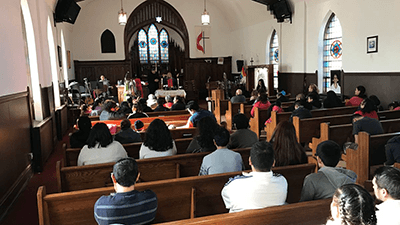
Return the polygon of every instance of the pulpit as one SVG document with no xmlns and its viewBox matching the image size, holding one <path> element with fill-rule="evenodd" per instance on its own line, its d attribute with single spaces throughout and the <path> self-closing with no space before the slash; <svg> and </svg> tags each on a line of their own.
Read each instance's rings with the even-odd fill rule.
<svg viewBox="0 0 400 225">
<path fill-rule="evenodd" d="M 222 100 L 225 99 L 224 92 L 224 90 L 222 89 L 216 89 L 211 91 L 212 100 L 216 101 L 218 99 Z"/>
</svg>

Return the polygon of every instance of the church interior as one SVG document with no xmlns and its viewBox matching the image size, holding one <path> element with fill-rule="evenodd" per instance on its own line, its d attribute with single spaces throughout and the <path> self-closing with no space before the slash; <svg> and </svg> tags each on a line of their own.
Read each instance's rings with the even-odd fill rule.
<svg viewBox="0 0 400 225">
<path fill-rule="evenodd" d="M 0 9 L 0 66 L 2 70 L 0 86 L 0 128 L 1 132 L 0 145 L 0 224 L 58 224 L 54 218 L 46 218 L 57 200 L 51 203 L 51 191 L 47 193 L 48 203 L 43 195 L 42 207 L 46 210 L 40 211 L 37 190 L 29 190 L 30 183 L 35 182 L 35 187 L 50 183 L 57 187 L 55 165 L 58 160 L 66 162 L 65 153 L 62 145 L 68 141 L 68 135 L 79 116 L 81 102 L 93 101 L 96 97 L 105 93 L 117 102 L 125 101 L 130 79 L 140 86 L 142 99 L 152 93 L 159 97 L 165 93 L 183 92 L 186 99 L 199 101 L 201 107 L 213 111 L 218 123 L 232 119 L 226 99 L 235 95 L 236 89 L 241 88 L 249 97 L 260 79 L 264 79 L 271 102 L 277 93 L 288 93 L 291 101 L 299 93 L 306 93 L 310 84 L 316 84 L 319 88 L 319 93 L 323 98 L 334 84 L 334 77 L 338 79 L 339 90 L 335 92 L 344 100 L 353 96 L 357 86 L 364 86 L 368 95 L 378 95 L 382 109 L 382 118 L 394 120 L 388 124 L 382 122 L 384 130 L 391 134 L 400 131 L 396 120 L 400 115 L 385 114 L 389 104 L 399 100 L 400 66 L 395 59 L 400 56 L 400 46 L 395 45 L 400 39 L 400 31 L 397 27 L 399 1 L 353 0 L 33 0 L 4 0 Z M 205 204 L 197 204 L 189 201 L 185 206 L 188 212 L 183 216 L 177 215 L 155 221 L 159 223 L 182 219 L 193 219 L 200 224 L 212 224 L 201 220 L 202 216 L 221 214 L 216 220 L 229 224 L 237 218 L 219 211 L 215 213 L 212 206 Z M 273 131 L 262 127 L 253 117 L 250 121 L 252 128 L 257 129 L 258 138 L 268 139 Z M 209 197 L 203 193 L 208 188 L 200 187 L 188 194 L 199 202 Z M 24 209 L 22 201 L 28 189 L 31 193 L 35 208 Z M 309 210 L 327 209 L 325 219 L 329 212 L 329 202 L 316 202 Z M 354 169 L 366 174 L 362 184 L 371 179 L 370 166 Z M 36 221 L 28 221 L 9 217 L 23 214 L 25 210 L 35 216 L 26 216 Z M 75 195 L 77 208 L 68 215 L 79 214 L 79 207 L 85 208 Z M 305 138 L 311 152 L 313 139 L 323 137 L 318 135 Z M 156 71 L 161 81 L 151 81 L 151 71 Z M 73 202 L 63 208 L 58 208 L 53 211 L 66 211 L 75 206 Z M 287 212 L 292 213 L 307 205 L 290 207 Z M 167 76 L 168 71 L 172 74 L 173 82 L 166 82 Z M 67 219 L 64 224 L 79 224 Z M 358 158 L 350 153 L 346 159 Z M 107 84 L 101 81 L 102 74 L 107 80 Z M 241 214 L 246 219 L 253 214 Z M 347 114 L 346 108 L 338 114 Z M 237 105 L 236 112 L 243 110 Z M 170 205 L 180 205 L 178 201 Z M 256 224 L 262 224 L 262 218 Z M 340 123 L 331 122 L 332 126 Z"/>
</svg>

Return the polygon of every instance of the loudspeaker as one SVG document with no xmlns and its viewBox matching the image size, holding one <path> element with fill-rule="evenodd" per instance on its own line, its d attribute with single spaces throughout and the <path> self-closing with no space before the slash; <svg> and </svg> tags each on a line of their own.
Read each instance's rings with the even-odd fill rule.
<svg viewBox="0 0 400 225">
<path fill-rule="evenodd" d="M 74 24 L 79 13 L 81 8 L 74 0 L 59 0 L 56 7 L 55 14 L 55 21 L 58 22 L 67 22 L 73 24 Z"/>
<path fill-rule="evenodd" d="M 290 7 L 286 1 L 287 0 L 281 0 L 272 5 L 272 9 L 275 16 L 278 21 L 279 22 L 283 22 L 285 18 L 291 18 L 291 11 Z"/>
</svg>

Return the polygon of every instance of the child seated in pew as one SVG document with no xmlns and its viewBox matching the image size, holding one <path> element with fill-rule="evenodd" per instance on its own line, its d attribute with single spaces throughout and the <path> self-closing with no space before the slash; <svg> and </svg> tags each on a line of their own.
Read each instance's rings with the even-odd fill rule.
<svg viewBox="0 0 400 225">
<path fill-rule="evenodd" d="M 331 212 L 331 218 L 327 221 L 326 225 L 377 225 L 377 219 L 375 211 L 375 206 L 373 197 L 362 187 L 356 184 L 346 184 L 337 189 L 333 196 L 332 201 L 330 208 Z M 392 223 L 386 223 L 389 224 L 394 224 Z"/>
<path fill-rule="evenodd" d="M 308 175 L 304 180 L 300 201 L 307 201 L 330 198 L 334 193 L 336 189 L 345 184 L 355 183 L 357 178 L 357 174 L 353 171 L 340 168 L 336 167 L 340 160 L 341 156 L 341 147 L 334 141 L 329 140 L 321 143 L 317 146 L 316 157 L 317 155 L 317 163 L 320 168 L 317 173 L 313 173 Z"/>
<path fill-rule="evenodd" d="M 377 113 L 377 109 L 375 104 L 373 100 L 369 98 L 367 98 L 363 100 L 360 105 L 359 108 L 354 114 L 359 114 L 365 117 L 373 118 L 374 119 L 379 120 L 378 114 Z"/>
<path fill-rule="evenodd" d="M 125 144 L 139 142 L 142 142 L 140 134 L 135 131 L 131 128 L 131 122 L 127 119 L 123 119 L 120 124 L 121 128 L 120 132 L 119 132 L 116 134 L 115 135 L 114 140 L 120 142 L 121 144 Z"/>
<path fill-rule="evenodd" d="M 362 131 L 364 131 L 370 134 L 371 135 L 380 134 L 384 133 L 384 131 L 381 123 L 376 119 L 375 119 L 358 114 L 354 114 L 352 119 L 353 125 L 353 129 L 352 133 L 354 136 L 355 143 L 359 144 L 358 143 L 358 133 Z"/>
<path fill-rule="evenodd" d="M 94 214 L 96 222 L 100 225 L 117 224 L 147 224 L 154 220 L 157 212 L 157 196 L 152 190 L 139 191 L 135 190 L 135 184 L 139 178 L 140 174 L 138 171 L 138 166 L 134 158 L 125 158 L 116 162 L 116 163 L 113 167 L 113 171 L 111 177 L 114 185 L 115 193 L 113 193 L 108 196 L 101 196 L 96 202 L 94 206 Z"/>
<path fill-rule="evenodd" d="M 250 152 L 249 162 L 253 172 L 248 173 L 244 173 L 233 178 L 230 178 L 222 190 L 221 195 L 224 201 L 226 208 L 230 210 L 229 213 L 252 209 L 257 209 L 285 204 L 288 186 L 287 180 L 281 174 L 274 174 L 271 170 L 274 163 L 274 151 L 271 144 L 263 141 L 261 141 L 254 144 Z"/>
<path fill-rule="evenodd" d="M 256 143 L 258 140 L 257 134 L 249 129 L 249 118 L 247 118 L 244 114 L 240 113 L 233 117 L 233 123 L 237 130 L 231 135 L 229 144 L 227 146 L 228 149 L 232 149 L 243 148 L 252 147 L 254 143 Z"/>
<path fill-rule="evenodd" d="M 203 158 L 202 164 L 198 175 L 207 175 L 223 173 L 231 172 L 242 171 L 244 167 L 242 158 L 240 153 L 235 152 L 226 148 L 226 147 L 229 142 L 230 136 L 229 131 L 222 127 L 217 127 L 215 131 L 214 140 L 215 144 L 217 145 L 217 149 L 213 152 Z"/>
<path fill-rule="evenodd" d="M 174 125 L 170 125 L 170 129 L 180 128 L 184 128 L 197 127 L 198 122 L 203 118 L 206 117 L 211 117 L 215 122 L 216 120 L 214 114 L 207 110 L 201 109 L 196 101 L 192 100 L 187 103 L 186 108 L 189 112 L 191 115 L 188 119 L 187 123 L 183 126 L 177 127 Z"/>
<path fill-rule="evenodd" d="M 380 167 L 375 171 L 375 175 L 372 181 L 375 197 L 383 203 L 376 206 L 378 210 L 376 214 L 378 222 L 377 225 L 385 225 L 387 224 L 400 225 L 400 216 L 396 213 L 400 212 L 400 170 L 396 168 L 392 167 Z"/>
<path fill-rule="evenodd" d="M 77 122 L 77 126 L 79 130 L 71 135 L 70 138 L 70 144 L 71 148 L 81 148 L 85 145 L 90 133 L 92 127 L 91 120 L 87 117 L 89 116 L 82 116 L 78 118 Z"/>
<path fill-rule="evenodd" d="M 309 109 L 305 108 L 306 102 L 301 100 L 296 100 L 295 103 L 294 107 L 295 109 L 292 113 L 292 114 L 289 120 L 291 122 L 293 121 L 293 117 L 296 116 L 300 118 L 301 119 L 308 118 L 312 118 L 312 115 Z"/>
<path fill-rule="evenodd" d="M 263 93 L 259 93 L 259 96 L 256 103 L 254 104 L 250 114 L 251 114 L 252 117 L 254 117 L 254 112 L 255 108 L 264 109 L 268 109 L 271 104 L 268 99 L 268 97 L 266 93 L 264 91 Z"/>
<path fill-rule="evenodd" d="M 147 128 L 144 142 L 142 144 L 139 153 L 139 159 L 149 158 L 169 156 L 176 155 L 177 153 L 177 149 L 175 143 L 167 126 L 163 120 L 158 119 L 154 119 Z"/>
<path fill-rule="evenodd" d="M 164 107 L 165 100 L 163 98 L 159 98 L 158 100 L 157 98 L 157 106 L 154 110 L 154 112 L 166 111 L 170 111 L 168 108 Z"/>
<path fill-rule="evenodd" d="M 82 148 L 78 157 L 77 166 L 87 165 L 114 162 L 118 161 L 120 159 L 128 157 L 127 153 L 122 145 L 118 142 L 113 140 L 113 138 L 106 124 L 102 123 L 96 123 L 90 132 L 89 136 L 87 140 L 87 144 Z"/>
<path fill-rule="evenodd" d="M 391 111 L 395 110 L 393 111 L 400 110 L 400 103 L 396 101 L 393 102 L 388 105 L 389 110 Z"/>
</svg>

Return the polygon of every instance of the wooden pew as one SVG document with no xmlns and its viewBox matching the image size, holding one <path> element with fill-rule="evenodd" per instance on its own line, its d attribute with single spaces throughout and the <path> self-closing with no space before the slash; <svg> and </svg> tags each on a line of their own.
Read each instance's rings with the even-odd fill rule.
<svg viewBox="0 0 400 225">
<path fill-rule="evenodd" d="M 227 122 L 227 128 L 228 130 L 232 130 L 233 128 L 233 118 L 236 114 L 241 113 L 241 105 L 245 105 L 242 103 L 231 103 L 231 101 L 228 101 L 228 107 L 225 114 L 226 124 Z"/>
<path fill-rule="evenodd" d="M 81 148 L 66 148 L 66 145 L 63 145 L 64 151 L 65 166 L 76 166 L 78 158 Z M 139 152 L 142 142 L 137 142 L 139 143 L 123 144 L 123 145 L 129 157 L 131 157 L 137 159 L 139 158 Z M 180 154 L 185 153 L 187 148 L 192 140 L 192 138 L 184 138 L 180 139 L 175 139 L 175 143 L 177 150 L 177 154 Z"/>
<path fill-rule="evenodd" d="M 218 124 L 222 123 L 221 122 L 221 116 L 224 115 L 228 107 L 228 102 L 230 102 L 229 100 L 225 100 L 217 99 L 215 102 L 215 107 L 214 114 L 216 118 Z"/>
<path fill-rule="evenodd" d="M 171 135 L 174 140 L 176 139 L 187 138 L 193 138 L 197 133 L 197 129 L 195 128 L 183 128 L 179 129 L 170 129 Z M 140 132 L 141 137 L 144 142 L 145 136 L 145 131 L 141 131 L 143 132 Z"/>
<path fill-rule="evenodd" d="M 248 224 L 255 225 L 294 225 L 292 224 L 301 225 L 316 225 L 325 224 L 330 215 L 330 205 L 332 201 L 331 199 L 324 199 L 322 200 L 318 200 L 291 204 L 280 206 L 266 207 L 268 208 L 253 210 L 249 210 L 241 212 L 215 215 L 198 218 L 175 221 L 161 224 L 165 225 L 217 225 L 221 224 L 238 225 Z"/>
<path fill-rule="evenodd" d="M 240 109 L 240 113 L 243 113 L 246 117 L 250 119 L 251 118 L 251 114 L 249 113 L 251 113 L 252 105 L 241 104 Z"/>
<path fill-rule="evenodd" d="M 400 163 L 394 163 L 394 167 L 400 169 Z"/>
<path fill-rule="evenodd" d="M 400 132 L 380 134 L 381 135 L 370 135 L 365 132 L 360 132 L 358 135 L 359 140 L 358 143 L 358 147 L 356 150 L 349 148 L 346 153 L 346 168 L 355 172 L 358 176 L 357 183 L 362 184 L 367 180 L 372 178 L 370 174 L 370 166 L 382 164 L 385 162 L 386 155 L 385 150 L 385 146 L 388 140 L 393 137 L 400 135 Z"/>
<path fill-rule="evenodd" d="M 242 172 L 233 172 L 230 173 L 202 176 L 139 183 L 135 185 L 135 190 L 141 191 L 149 189 L 156 193 L 158 200 L 158 208 L 156 218 L 154 222 L 165 222 L 216 214 L 227 212 L 220 194 L 223 187 L 230 177 L 234 177 Z M 98 198 L 103 195 L 107 195 L 115 191 L 112 187 L 100 188 L 52 194 L 47 195 L 44 185 L 38 188 L 37 196 L 39 220 L 39 225 L 84 225 L 96 224 L 93 214 L 93 207 Z M 314 170 L 316 164 L 304 164 L 300 165 L 274 168 L 273 171 L 282 174 L 287 180 L 289 185 L 287 202 L 290 203 L 298 202 L 300 195 L 304 177 Z"/>
<path fill-rule="evenodd" d="M 179 115 L 188 114 L 190 113 L 186 110 L 174 110 L 172 111 L 151 112 L 147 112 L 146 114 L 150 117 L 161 117 L 175 115 Z M 99 121 L 99 116 L 89 116 L 90 120 L 93 121 Z M 126 116 L 127 117 L 129 114 L 126 115 Z M 116 120 L 120 120 L 122 119 L 118 119 Z"/>
<path fill-rule="evenodd" d="M 140 181 L 144 182 L 178 178 L 198 175 L 203 158 L 210 153 L 196 153 L 194 154 L 184 154 L 172 156 L 144 159 L 137 160 L 139 170 L 141 174 Z M 56 174 L 58 189 L 59 192 L 82 190 L 87 189 L 105 187 L 111 184 L 110 174 L 115 163 L 109 163 L 92 165 L 64 167 L 62 162 L 58 161 L 56 165 Z M 246 169 L 251 169 L 249 165 L 250 148 L 245 148 L 243 149 L 235 149 L 234 151 L 239 152 L 241 155 Z"/>
<path fill-rule="evenodd" d="M 304 119 L 300 119 L 297 117 L 293 117 L 293 124 L 296 130 L 296 134 L 298 139 L 300 143 L 307 143 L 312 141 L 312 137 L 318 137 L 320 133 L 319 127 L 321 123 L 328 122 L 332 125 L 346 124 L 351 123 L 351 121 L 353 114 L 345 114 L 341 115 L 321 117 Z M 392 111 L 386 110 L 388 111 L 382 111 L 378 112 L 378 115 L 381 120 L 392 119 L 400 118 L 400 111 Z"/>
</svg>

